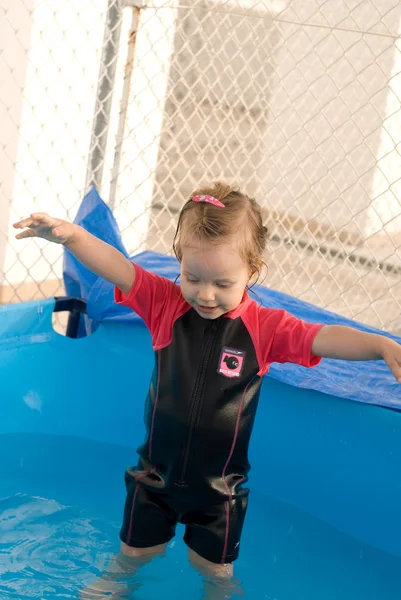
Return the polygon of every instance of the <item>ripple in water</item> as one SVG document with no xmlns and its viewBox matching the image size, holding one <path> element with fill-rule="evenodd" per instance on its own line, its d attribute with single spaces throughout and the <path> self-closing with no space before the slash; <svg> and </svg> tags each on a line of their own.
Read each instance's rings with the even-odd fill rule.
<svg viewBox="0 0 401 600">
<path fill-rule="evenodd" d="M 128 452 L 82 441 L 47 438 L 39 441 L 25 437 L 14 444 L 8 437 L 0 448 L 0 466 L 7 466 L 0 475 L 0 600 L 31 600 L 80 599 L 79 592 L 108 570 L 109 559 L 118 551 L 120 519 L 124 496 L 120 475 L 129 461 Z M 244 531 L 242 552 L 234 572 L 242 581 L 245 600 L 350 600 L 400 600 L 399 575 L 401 571 L 401 558 L 368 546 L 294 507 L 254 491 Z M 187 550 L 182 540 L 183 529 L 181 525 L 164 558 L 156 559 L 140 570 L 134 582 L 126 580 L 130 590 L 136 585 L 134 594 L 122 592 L 120 599 L 152 600 L 203 599 L 203 582 L 188 563 Z M 96 598 L 117 598 L 104 595 Z M 13 493 L 20 489 L 27 493 Z M 63 467 L 60 478 L 60 463 Z"/>
<path fill-rule="evenodd" d="M 78 591 L 89 579 L 98 576 L 115 550 L 110 541 L 113 537 L 117 539 L 118 528 L 109 536 L 95 519 L 86 518 L 82 510 L 76 507 L 64 506 L 54 500 L 22 494 L 16 495 L 0 499 L 0 597 L 9 600 L 31 599 L 38 598 L 43 599 L 62 598 L 77 598 Z M 96 554 L 96 566 L 93 558 Z"/>
</svg>

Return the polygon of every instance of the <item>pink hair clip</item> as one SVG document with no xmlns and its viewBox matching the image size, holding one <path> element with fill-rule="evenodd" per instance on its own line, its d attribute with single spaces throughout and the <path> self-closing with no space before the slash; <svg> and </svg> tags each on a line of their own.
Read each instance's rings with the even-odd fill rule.
<svg viewBox="0 0 401 600">
<path fill-rule="evenodd" d="M 195 202 L 205 202 L 211 204 L 215 206 L 224 208 L 225 206 L 223 203 L 214 197 L 210 195 L 196 195 L 191 199 Z"/>
</svg>

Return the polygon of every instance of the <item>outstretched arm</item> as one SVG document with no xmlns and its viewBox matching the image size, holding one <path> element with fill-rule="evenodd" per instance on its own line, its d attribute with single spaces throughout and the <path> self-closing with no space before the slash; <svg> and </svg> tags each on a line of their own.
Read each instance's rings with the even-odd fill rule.
<svg viewBox="0 0 401 600">
<path fill-rule="evenodd" d="M 379 360 L 384 359 L 390 369 L 393 373 L 399 383 L 401 383 L 401 346 L 394 341 L 384 336 L 360 331 L 349 327 L 337 325 L 324 326 L 317 334 L 312 345 L 312 353 L 317 356 L 347 360 Z"/>
<path fill-rule="evenodd" d="M 84 265 L 90 270 L 118 287 L 125 295 L 129 293 L 135 280 L 135 267 L 122 253 L 106 243 L 100 240 L 79 226 L 62 220 L 53 218 L 44 213 L 35 213 L 28 218 L 14 224 L 14 228 L 24 230 L 17 235 L 17 240 L 32 237 L 40 237 L 52 242 L 62 244 Z"/>
</svg>

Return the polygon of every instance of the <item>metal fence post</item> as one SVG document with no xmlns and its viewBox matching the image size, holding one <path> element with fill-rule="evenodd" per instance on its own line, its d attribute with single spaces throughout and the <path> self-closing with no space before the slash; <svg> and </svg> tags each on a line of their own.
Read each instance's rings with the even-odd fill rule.
<svg viewBox="0 0 401 600">
<path fill-rule="evenodd" d="M 125 125 L 129 100 L 132 74 L 134 65 L 135 47 L 140 15 L 140 10 L 144 6 L 135 2 L 131 3 L 132 11 L 132 17 L 129 34 L 129 39 L 125 69 L 122 96 L 121 100 L 115 147 L 113 164 L 111 178 L 109 200 L 108 205 L 112 211 L 115 207 L 117 184 L 120 166 Z"/>
<path fill-rule="evenodd" d="M 100 192 L 101 188 L 111 111 L 113 91 L 118 57 L 118 48 L 120 39 L 124 4 L 121 0 L 108 0 L 102 52 L 99 71 L 99 75 L 92 131 L 88 164 L 86 178 L 86 190 L 94 184 Z"/>
</svg>

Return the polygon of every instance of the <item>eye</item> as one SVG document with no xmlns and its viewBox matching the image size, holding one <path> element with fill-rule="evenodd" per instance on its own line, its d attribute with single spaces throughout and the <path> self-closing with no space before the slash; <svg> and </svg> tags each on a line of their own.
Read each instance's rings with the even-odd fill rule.
<svg viewBox="0 0 401 600">
<path fill-rule="evenodd" d="M 187 281 L 190 283 L 194 284 L 200 282 L 196 279 L 194 279 L 187 277 Z"/>
<path fill-rule="evenodd" d="M 229 283 L 220 283 L 218 282 L 216 283 L 217 287 L 224 288 L 228 288 L 232 285 Z"/>
</svg>

